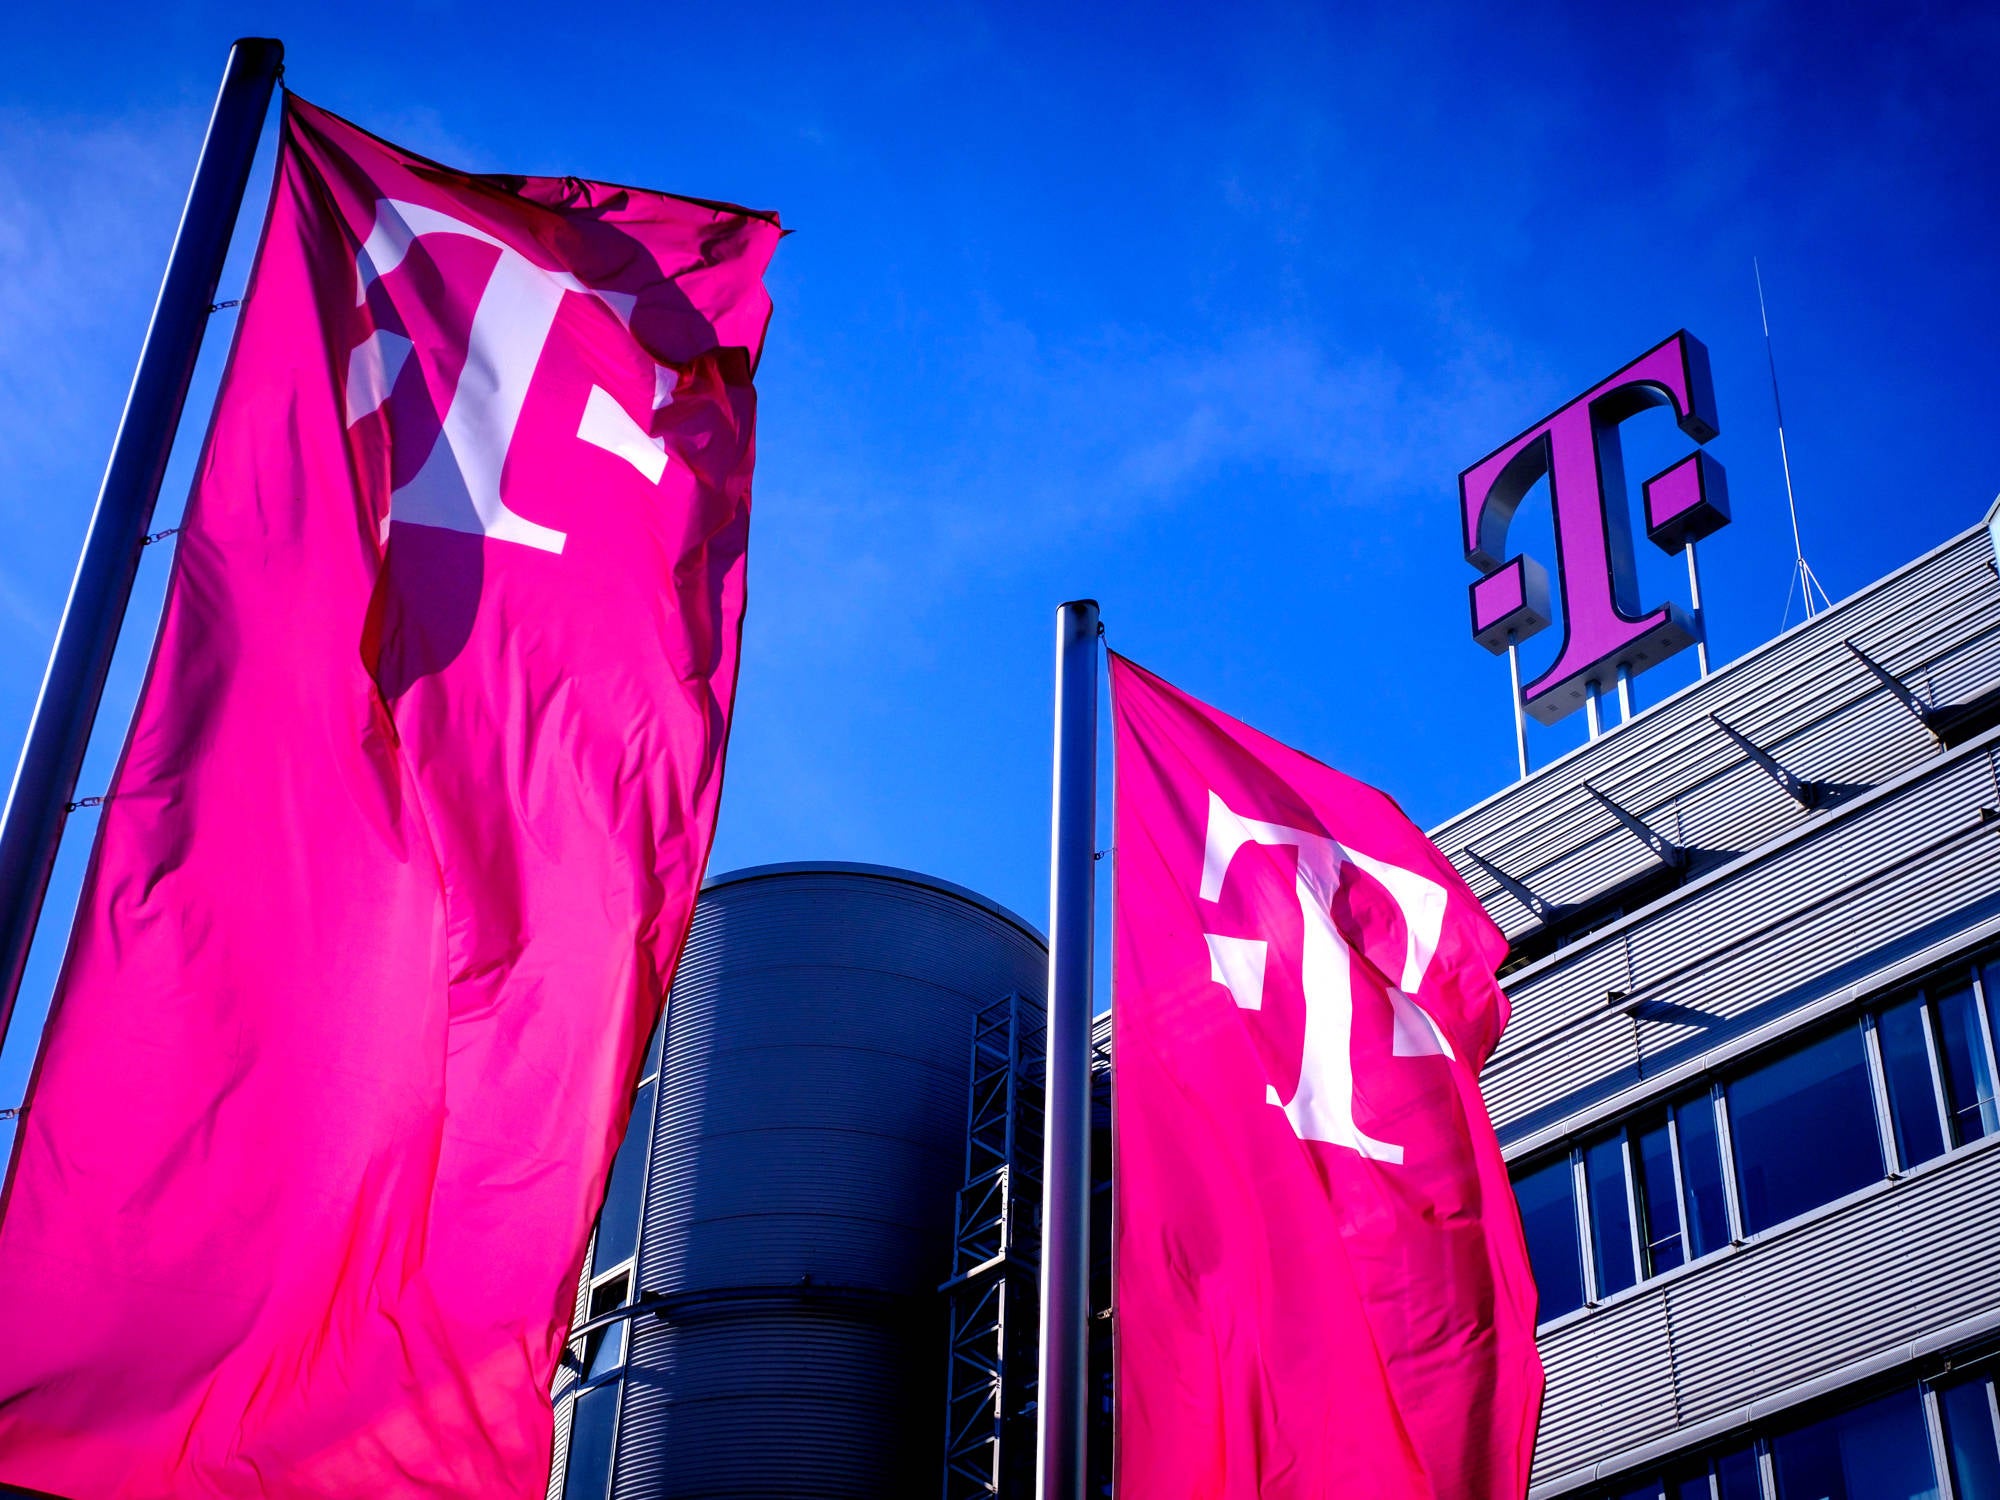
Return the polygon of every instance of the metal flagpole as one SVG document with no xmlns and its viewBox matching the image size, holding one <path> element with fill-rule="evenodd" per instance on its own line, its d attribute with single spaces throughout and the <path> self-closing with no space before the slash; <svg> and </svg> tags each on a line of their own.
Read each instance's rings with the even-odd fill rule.
<svg viewBox="0 0 2000 1500">
<path fill-rule="evenodd" d="M 37 703 L 0 826 L 0 1040 L 4 1040 L 74 791 L 149 527 L 283 55 L 278 40 L 246 37 L 233 45 Z"/>
<path fill-rule="evenodd" d="M 1097 683 L 1099 611 L 1094 600 L 1062 604 L 1057 615 L 1054 766 L 1046 1067 L 1041 1327 L 1037 1405 L 1037 1500 L 1082 1500 L 1086 1475 L 1087 1349 L 1089 1251 L 1090 1031 L 1092 1021 Z"/>
</svg>

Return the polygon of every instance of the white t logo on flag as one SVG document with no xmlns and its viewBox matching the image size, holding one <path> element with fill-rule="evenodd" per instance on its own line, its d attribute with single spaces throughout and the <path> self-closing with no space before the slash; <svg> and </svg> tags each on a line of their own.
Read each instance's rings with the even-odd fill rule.
<svg viewBox="0 0 2000 1500">
<path fill-rule="evenodd" d="M 1351 863 L 1381 883 L 1402 911 L 1406 936 L 1404 953 L 1379 967 L 1401 976 L 1388 992 L 1393 1026 L 1392 1054 L 1397 1057 L 1453 1056 L 1443 1032 L 1415 999 L 1439 943 L 1447 899 L 1446 889 L 1424 875 L 1371 858 L 1324 835 L 1241 817 L 1211 791 L 1200 894 L 1203 901 L 1219 901 L 1227 872 L 1238 850 L 1246 843 L 1297 848 L 1296 891 L 1303 921 L 1302 986 L 1306 1016 L 1298 1086 L 1288 1101 L 1267 1084 L 1267 1100 L 1282 1109 L 1298 1137 L 1346 1147 L 1371 1160 L 1402 1163 L 1403 1147 L 1364 1135 L 1355 1122 L 1352 1041 L 1354 1005 L 1350 946 L 1333 922 L 1332 907 L 1344 864 Z M 1261 1009 L 1267 947 L 1265 941 L 1207 934 L 1213 979 L 1224 985 L 1240 1008 Z"/>
<path fill-rule="evenodd" d="M 500 251 L 472 318 L 464 364 L 443 406 L 440 438 L 419 471 L 393 493 L 383 535 L 392 520 L 481 535 L 560 555 L 567 535 L 515 513 L 501 497 L 501 480 L 529 389 L 565 293 L 584 293 L 599 300 L 629 333 L 635 296 L 586 286 L 570 273 L 546 270 L 482 229 L 421 205 L 387 199 L 379 201 L 376 221 L 357 258 L 357 305 L 365 303 L 369 286 L 399 266 L 416 240 L 425 235 L 459 234 Z M 664 440 L 648 433 L 607 391 L 593 385 L 580 416 L 577 437 L 624 459 L 652 483 L 658 483 L 668 464 Z M 346 384 L 346 423 L 351 427 L 385 403 L 413 346 L 407 336 L 379 328 L 351 352 Z M 675 373 L 656 365 L 654 411 L 670 402 Z"/>
</svg>

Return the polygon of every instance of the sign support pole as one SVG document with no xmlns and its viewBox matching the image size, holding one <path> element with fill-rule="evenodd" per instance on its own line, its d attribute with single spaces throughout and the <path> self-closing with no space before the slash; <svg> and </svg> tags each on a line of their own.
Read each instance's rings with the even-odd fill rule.
<svg viewBox="0 0 2000 1500">
<path fill-rule="evenodd" d="M 1037 1405 L 1037 1500 L 1082 1500 L 1085 1488 L 1089 1245 L 1090 1043 L 1092 1008 L 1099 609 L 1093 600 L 1062 604 L 1057 613 L 1054 760 L 1046 1070 L 1040 1348 Z"/>
<path fill-rule="evenodd" d="M 1529 761 L 1518 651 L 1518 631 L 1510 629 L 1507 634 L 1511 689 L 1511 699 L 1520 779 L 1525 780 L 1529 774 Z"/>
<path fill-rule="evenodd" d="M 280 41 L 245 37 L 233 45 L 79 562 L 0 826 L 0 1040 L 4 1040 L 138 566 L 141 544 L 151 521 L 282 58 Z"/>
<path fill-rule="evenodd" d="M 1689 539 L 1685 546 L 1691 595 L 1692 612 L 1698 629 L 1696 644 L 1699 676 L 1705 678 L 1710 672 L 1709 644 L 1707 640 L 1706 619 L 1702 601 L 1695 540 Z"/>
</svg>

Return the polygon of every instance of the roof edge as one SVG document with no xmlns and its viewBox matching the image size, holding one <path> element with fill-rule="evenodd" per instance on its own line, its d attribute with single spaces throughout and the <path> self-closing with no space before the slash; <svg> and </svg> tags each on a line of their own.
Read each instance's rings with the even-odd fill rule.
<svg viewBox="0 0 2000 1500">
<path fill-rule="evenodd" d="M 971 889 L 944 879 L 905 868 L 859 862 L 827 860 L 771 863 L 740 868 L 705 877 L 700 889 L 703 894 L 722 887 L 762 879 L 829 874 L 865 876 L 915 886 L 955 897 L 980 908 L 1018 928 L 1046 950 L 1049 942 L 1040 929 L 1007 907 Z"/>
</svg>

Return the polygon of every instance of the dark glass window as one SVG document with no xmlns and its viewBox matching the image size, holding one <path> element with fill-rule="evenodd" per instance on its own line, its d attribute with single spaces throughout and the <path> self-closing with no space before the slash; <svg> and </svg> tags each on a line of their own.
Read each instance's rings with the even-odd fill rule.
<svg viewBox="0 0 2000 1500">
<path fill-rule="evenodd" d="M 1597 1294 L 1601 1299 L 1631 1286 L 1636 1282 L 1624 1163 L 1624 1138 L 1622 1133 L 1585 1148 L 1584 1159 Z"/>
<path fill-rule="evenodd" d="M 608 1493 L 619 1382 L 613 1382 L 586 1390 L 576 1398 L 563 1489 L 564 1500 L 603 1500 Z"/>
<path fill-rule="evenodd" d="M 638 1088 L 628 1128 L 613 1162 L 598 1225 L 596 1249 L 593 1260 L 594 1274 L 633 1258 L 637 1238 L 646 1155 L 651 1141 L 655 1081 L 648 1081 Z"/>
<path fill-rule="evenodd" d="M 1957 1500 L 2000 1500 L 2000 1444 L 1996 1444 L 1995 1420 L 1990 1383 L 1982 1378 L 1942 1390 L 1939 1397 L 1949 1459 Z"/>
<path fill-rule="evenodd" d="M 1666 1486 L 1666 1500 L 1711 1500 L 1708 1469 L 1704 1466 L 1700 1469 L 1669 1477 Z"/>
<path fill-rule="evenodd" d="M 2000 1044 L 2000 961 L 1986 966 L 1981 972 L 1980 979 L 1990 1026 L 1997 1044 Z"/>
<path fill-rule="evenodd" d="M 1914 1386 L 1776 1437 L 1771 1444 L 1780 1500 L 1932 1500 L 1937 1491 L 1919 1393 Z"/>
<path fill-rule="evenodd" d="M 1884 1168 L 1860 1030 L 1849 1027 L 1774 1060 L 1730 1083 L 1727 1091 L 1735 1159 L 1746 1230 L 1755 1233 L 1849 1193 L 1883 1176 Z"/>
<path fill-rule="evenodd" d="M 1753 1448 L 1747 1446 L 1718 1456 L 1714 1465 L 1718 1500 L 1763 1500 L 1758 1462 Z"/>
<path fill-rule="evenodd" d="M 1635 1133 L 1636 1168 L 1638 1173 L 1637 1196 L 1643 1221 L 1642 1242 L 1645 1248 L 1648 1274 L 1658 1274 L 1679 1266 L 1684 1259 L 1671 1136 L 1665 1119 Z"/>
<path fill-rule="evenodd" d="M 599 1329 L 586 1336 L 584 1347 L 584 1378 L 589 1381 L 615 1370 L 623 1360 L 628 1323 L 620 1321 Z M 624 1306 L 629 1299 L 630 1275 L 621 1272 L 593 1288 L 588 1302 L 588 1318 L 594 1319 Z"/>
<path fill-rule="evenodd" d="M 1906 1169 L 1944 1153 L 1945 1147 L 1936 1104 L 1925 1031 L 1924 1005 L 1920 998 L 1913 998 L 1884 1010 L 1879 1017 L 1878 1029 L 1900 1161 Z"/>
<path fill-rule="evenodd" d="M 1693 1256 L 1700 1257 L 1723 1247 L 1730 1239 L 1722 1168 L 1712 1100 L 1706 1094 L 1678 1105 L 1674 1111 L 1687 1204 L 1687 1216 Z"/>
<path fill-rule="evenodd" d="M 1611 1500 L 1660 1500 L 1662 1492 L 1660 1484 L 1655 1481 L 1617 1492 Z"/>
<path fill-rule="evenodd" d="M 655 1076 L 659 1072 L 666 1026 L 664 1015 L 653 1031 L 649 1044 L 646 1061 L 642 1071 L 642 1078 Z"/>
<path fill-rule="evenodd" d="M 1968 1144 L 2000 1128 L 2000 1113 L 1996 1113 L 1993 1079 L 1987 1062 L 1985 1042 L 1970 986 L 1938 996 L 1934 1002 L 1940 1060 L 1955 1144 Z"/>
<path fill-rule="evenodd" d="M 1539 1296 L 1538 1320 L 1545 1322 L 1584 1305 L 1584 1292 L 1572 1172 L 1569 1158 L 1565 1158 L 1522 1177 L 1514 1184 Z"/>
</svg>

